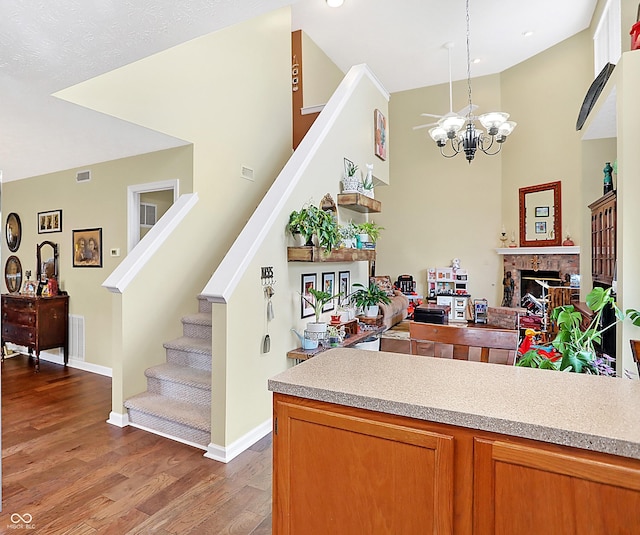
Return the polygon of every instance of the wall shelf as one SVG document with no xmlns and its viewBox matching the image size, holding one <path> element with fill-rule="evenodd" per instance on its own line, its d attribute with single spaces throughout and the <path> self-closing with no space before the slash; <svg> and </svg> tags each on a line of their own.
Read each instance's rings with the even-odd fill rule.
<svg viewBox="0 0 640 535">
<path fill-rule="evenodd" d="M 360 193 L 345 193 L 337 195 L 337 205 L 345 208 L 364 213 L 377 213 L 381 212 L 381 202 Z"/>
<path fill-rule="evenodd" d="M 317 247 L 305 246 L 299 247 L 287 247 L 287 258 L 289 262 L 341 262 L 364 261 L 375 261 L 376 253 L 374 249 L 358 249 L 346 248 L 334 249 L 328 254 L 326 254 L 326 249 Z"/>
</svg>

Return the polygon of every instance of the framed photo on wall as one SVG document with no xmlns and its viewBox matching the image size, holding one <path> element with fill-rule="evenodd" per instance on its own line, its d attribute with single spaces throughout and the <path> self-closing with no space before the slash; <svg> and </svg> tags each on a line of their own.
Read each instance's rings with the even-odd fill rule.
<svg viewBox="0 0 640 535">
<path fill-rule="evenodd" d="M 62 210 L 52 210 L 54 211 L 40 212 L 38 214 L 37 226 L 39 234 L 45 233 L 60 232 L 62 231 Z"/>
<path fill-rule="evenodd" d="M 11 252 L 16 252 L 18 249 L 20 244 L 22 231 L 20 217 L 14 212 L 8 214 L 5 227 L 5 235 L 8 247 Z"/>
<path fill-rule="evenodd" d="M 335 285 L 335 272 L 322 272 L 322 290 L 332 295 L 336 294 Z M 324 305 L 322 310 L 324 312 L 332 310 L 335 308 L 335 303 L 333 299 Z"/>
<path fill-rule="evenodd" d="M 309 292 L 310 289 L 317 289 L 317 274 L 313 273 L 314 274 L 302 274 L 301 279 L 301 294 L 307 299 L 312 302 L 315 300 Z M 314 309 L 301 296 L 301 318 L 309 317 L 314 315 Z"/>
<path fill-rule="evenodd" d="M 338 275 L 339 282 L 338 283 L 338 290 L 341 294 L 339 300 L 339 304 L 342 304 L 346 302 L 350 291 L 350 271 L 340 271 Z"/>
<path fill-rule="evenodd" d="M 535 217 L 549 217 L 549 209 L 548 205 L 543 207 L 535 207 Z"/>
<path fill-rule="evenodd" d="M 538 234 L 546 234 L 547 230 L 546 226 L 546 222 L 536 222 L 535 225 L 535 233 Z"/>
<path fill-rule="evenodd" d="M 74 230 L 72 232 L 73 256 L 73 267 L 102 267 L 102 228 Z"/>
<path fill-rule="evenodd" d="M 387 160 L 387 125 L 386 118 L 379 109 L 375 109 L 374 114 L 375 144 L 375 155 L 383 160 Z"/>
</svg>

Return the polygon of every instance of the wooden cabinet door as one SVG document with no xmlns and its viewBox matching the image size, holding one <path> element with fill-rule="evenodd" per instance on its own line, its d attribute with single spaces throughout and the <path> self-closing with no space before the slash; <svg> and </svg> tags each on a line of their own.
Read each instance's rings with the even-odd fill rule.
<svg viewBox="0 0 640 535">
<path fill-rule="evenodd" d="M 480 535 L 504 535 L 633 534 L 640 533 L 640 466 L 637 461 L 587 452 L 572 454 L 567 448 L 566 453 L 559 448 L 530 447 L 516 443 L 476 439 L 474 445 L 474 533 Z"/>
<path fill-rule="evenodd" d="M 277 430 L 274 435 L 273 533 L 293 535 L 383 534 L 404 535 L 432 533 L 445 534 L 453 533 L 453 437 L 410 426 L 409 420 L 371 412 L 274 394 L 274 420 Z"/>
</svg>

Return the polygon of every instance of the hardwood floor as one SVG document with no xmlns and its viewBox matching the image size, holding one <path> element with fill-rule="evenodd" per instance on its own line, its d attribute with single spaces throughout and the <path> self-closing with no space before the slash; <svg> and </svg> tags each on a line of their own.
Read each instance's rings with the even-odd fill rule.
<svg viewBox="0 0 640 535">
<path fill-rule="evenodd" d="M 265 438 L 227 464 L 205 459 L 202 451 L 131 427 L 121 428 L 105 423 L 111 408 L 111 379 L 42 361 L 40 374 L 34 374 L 34 364 L 25 355 L 6 359 L 2 366 L 2 471 L 3 501 L 0 516 L 0 533 L 24 532 L 50 535 L 129 534 L 225 534 L 260 535 L 271 534 L 271 490 L 272 456 L 271 435 Z"/>
</svg>

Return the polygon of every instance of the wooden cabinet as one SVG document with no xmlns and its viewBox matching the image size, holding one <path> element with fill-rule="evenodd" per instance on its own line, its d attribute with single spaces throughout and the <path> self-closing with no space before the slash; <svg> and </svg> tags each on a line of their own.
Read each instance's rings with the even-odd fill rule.
<svg viewBox="0 0 640 535">
<path fill-rule="evenodd" d="M 591 250 L 592 278 L 594 282 L 599 282 L 610 286 L 615 275 L 616 249 L 616 191 L 611 191 L 593 203 L 589 205 L 591 212 Z"/>
<path fill-rule="evenodd" d="M 68 296 L 43 297 L 14 294 L 4 294 L 1 299 L 2 313 L 2 355 L 4 359 L 5 343 L 10 342 L 29 348 L 29 353 L 35 352 L 36 358 L 36 371 L 39 371 L 39 355 L 41 350 L 59 347 L 63 348 L 65 366 L 68 362 Z"/>
<path fill-rule="evenodd" d="M 512 535 L 551 533 L 635 533 L 640 525 L 640 460 L 382 413 L 274 393 L 274 454 L 273 535 L 291 534 L 414 533 Z"/>
</svg>

